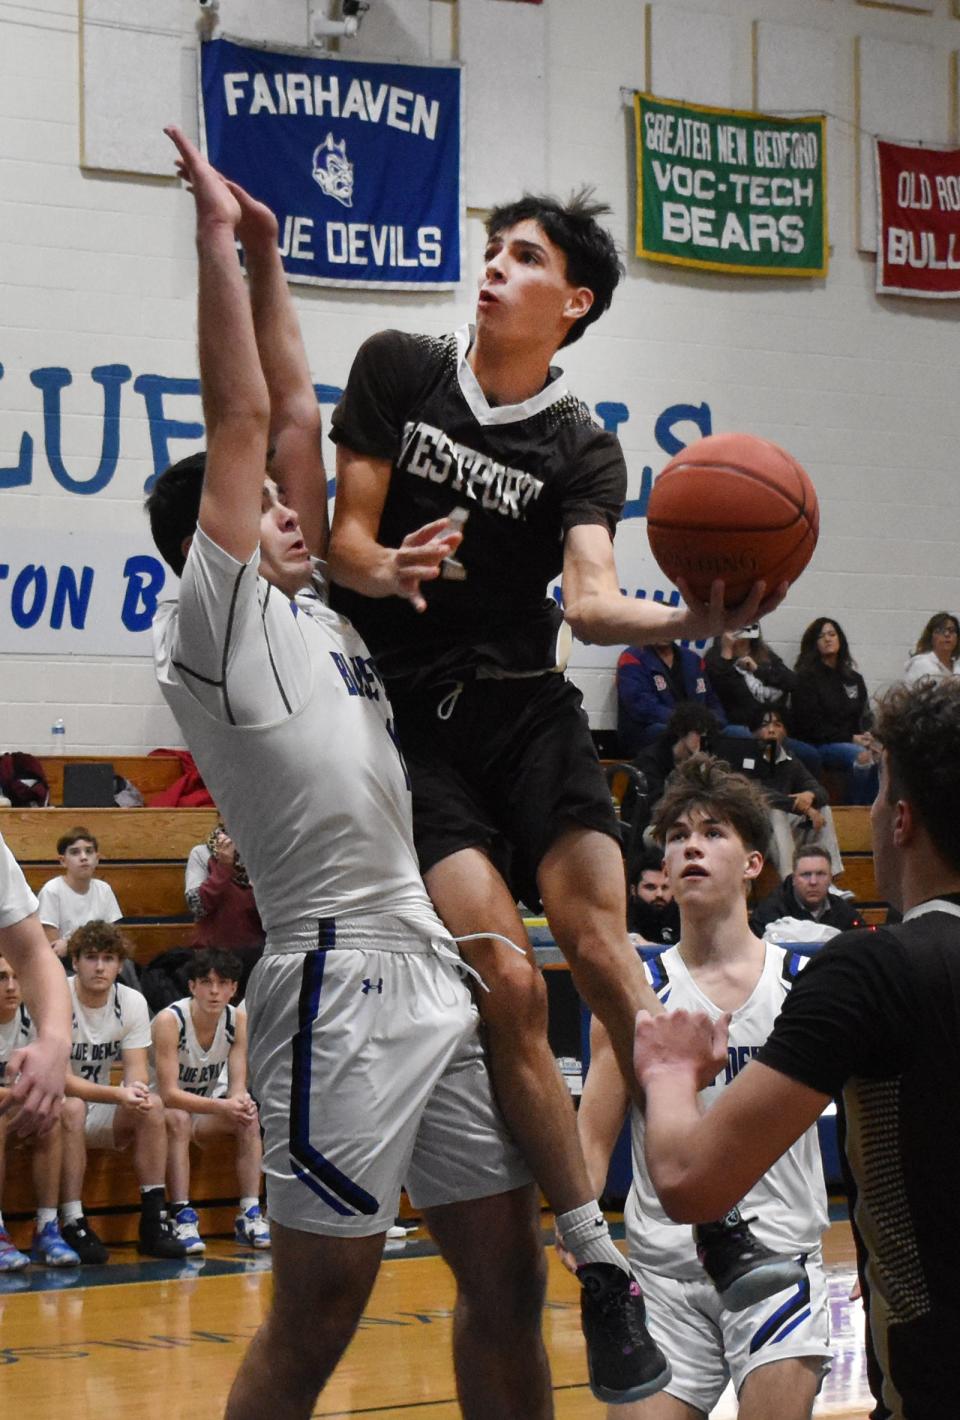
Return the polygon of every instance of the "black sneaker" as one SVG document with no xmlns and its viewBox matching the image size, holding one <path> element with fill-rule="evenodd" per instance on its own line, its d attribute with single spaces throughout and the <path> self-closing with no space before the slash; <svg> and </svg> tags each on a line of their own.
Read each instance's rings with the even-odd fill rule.
<svg viewBox="0 0 960 1420">
<path fill-rule="evenodd" d="M 109 1262 L 109 1253 L 107 1248 L 91 1227 L 84 1215 L 71 1221 L 62 1223 L 60 1230 L 62 1238 L 78 1255 L 82 1264 L 101 1265 Z"/>
<path fill-rule="evenodd" d="M 142 1217 L 139 1231 L 138 1250 L 140 1254 L 168 1259 L 181 1260 L 188 1256 L 187 1244 L 179 1239 L 170 1220 L 163 1214 Z"/>
<path fill-rule="evenodd" d="M 587 1349 L 590 1388 L 596 1399 L 607 1404 L 624 1404 L 643 1399 L 662 1389 L 672 1377 L 669 1362 L 648 1333 L 645 1322 L 645 1305 L 640 1287 L 630 1275 L 613 1263 L 587 1263 L 576 1269 L 581 1285 L 581 1318 Z"/>
<path fill-rule="evenodd" d="M 774 1253 L 757 1240 L 749 1228 L 750 1219 L 744 1219 L 737 1208 L 733 1208 L 721 1221 L 696 1226 L 694 1230 L 699 1261 L 708 1275 L 726 1308 L 733 1311 L 740 1311 L 800 1282 L 804 1276 L 804 1267 L 799 1259 Z"/>
</svg>

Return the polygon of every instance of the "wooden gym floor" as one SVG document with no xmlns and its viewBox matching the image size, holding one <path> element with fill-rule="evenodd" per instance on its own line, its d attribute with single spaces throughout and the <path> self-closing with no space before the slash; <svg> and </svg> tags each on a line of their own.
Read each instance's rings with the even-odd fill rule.
<svg viewBox="0 0 960 1420">
<path fill-rule="evenodd" d="M 270 1286 L 270 1254 L 249 1254 L 225 1240 L 212 1240 L 204 1258 L 183 1263 L 140 1262 L 132 1247 L 116 1247 L 108 1267 L 57 1272 L 30 1267 L 24 1274 L 0 1274 L 0 1415 L 21 1420 L 44 1420 L 69 1415 L 74 1420 L 135 1416 L 140 1420 L 215 1420 L 222 1412 L 229 1386 L 247 1341 L 259 1324 Z M 452 1289 L 447 1271 L 418 1232 L 402 1244 L 391 1244 L 357 1337 L 313 1414 L 326 1420 L 454 1420 L 458 1415 L 449 1356 Z M 869 1407 L 862 1352 L 862 1318 L 859 1304 L 847 1301 L 854 1275 L 852 1243 L 846 1221 L 836 1221 L 826 1236 L 835 1360 L 815 1413 L 825 1417 L 862 1417 Z M 557 1420 L 600 1420 L 604 1412 L 587 1390 L 576 1284 L 560 1266 L 552 1252 L 545 1332 L 553 1369 Z M 713 1414 L 716 1420 L 731 1420 L 736 1408 L 729 1391 Z"/>
</svg>

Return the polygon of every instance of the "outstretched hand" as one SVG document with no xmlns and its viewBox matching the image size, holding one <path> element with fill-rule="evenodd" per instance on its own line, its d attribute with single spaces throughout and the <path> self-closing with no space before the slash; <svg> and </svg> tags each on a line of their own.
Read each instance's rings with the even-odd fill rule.
<svg viewBox="0 0 960 1420">
<path fill-rule="evenodd" d="M 719 579 L 712 582 L 710 598 L 706 601 L 696 597 L 685 579 L 677 578 L 676 584 L 688 609 L 682 634 L 686 639 L 697 640 L 713 637 L 748 626 L 769 615 L 781 604 L 789 589 L 789 583 L 783 582 L 769 595 L 765 581 L 757 581 L 744 601 L 732 608 L 724 605 L 725 583 Z"/>
<path fill-rule="evenodd" d="M 227 182 L 176 125 L 170 125 L 163 130 L 174 144 L 180 155 L 176 162 L 177 171 L 193 195 L 196 203 L 198 225 L 202 223 L 223 224 L 236 231 L 243 216 L 240 203 Z"/>
<path fill-rule="evenodd" d="M 226 186 L 239 204 L 241 215 L 236 230 L 239 238 L 246 249 L 268 245 L 272 247 L 276 245 L 279 231 L 277 218 L 270 208 L 253 197 L 238 184 L 228 179 L 224 179 Z"/>
<path fill-rule="evenodd" d="M 396 594 L 408 600 L 418 612 L 425 611 L 427 604 L 420 588 L 421 582 L 436 579 L 440 574 L 443 561 L 453 553 L 462 540 L 462 534 L 446 517 L 432 522 L 406 536 L 394 555 L 394 574 Z"/>
<path fill-rule="evenodd" d="M 726 1065 L 728 1030 L 730 1019 L 728 1012 L 714 1021 L 704 1013 L 677 1010 L 653 1016 L 641 1009 L 636 1018 L 634 1049 L 634 1069 L 640 1085 L 645 1089 L 653 1078 L 662 1073 L 692 1075 L 698 1090 L 708 1086 Z"/>
</svg>

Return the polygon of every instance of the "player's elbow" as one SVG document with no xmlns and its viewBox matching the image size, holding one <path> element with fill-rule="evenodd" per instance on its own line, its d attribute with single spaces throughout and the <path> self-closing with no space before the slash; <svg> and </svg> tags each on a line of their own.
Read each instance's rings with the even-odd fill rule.
<svg viewBox="0 0 960 1420">
<path fill-rule="evenodd" d="M 564 610 L 564 618 L 576 638 L 583 642 L 603 643 L 602 620 L 598 615 L 598 607 L 596 598 L 587 594 L 565 599 Z"/>
</svg>

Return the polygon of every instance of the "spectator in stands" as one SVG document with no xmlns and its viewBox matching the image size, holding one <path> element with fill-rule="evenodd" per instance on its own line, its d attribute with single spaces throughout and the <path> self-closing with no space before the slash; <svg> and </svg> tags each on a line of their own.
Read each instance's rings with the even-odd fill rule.
<svg viewBox="0 0 960 1420">
<path fill-rule="evenodd" d="M 242 999 L 249 973 L 262 954 L 265 937 L 249 878 L 223 822 L 219 819 L 206 842 L 195 846 L 188 857 L 185 876 L 185 893 L 187 904 L 196 921 L 194 940 L 196 947 L 217 948 L 235 953 L 242 964 L 237 1000 Z"/>
<path fill-rule="evenodd" d="M 247 1025 L 245 1009 L 232 1006 L 242 968 L 237 955 L 217 949 L 201 949 L 194 954 L 188 969 L 189 995 L 161 1011 L 151 1023 L 157 1088 L 165 1106 L 168 1143 L 167 1181 L 175 1231 L 189 1254 L 202 1253 L 206 1247 L 199 1233 L 199 1217 L 190 1202 L 190 1142 L 202 1147 L 228 1136 L 233 1136 L 240 1201 L 234 1231 L 237 1242 L 260 1249 L 270 1247 L 269 1226 L 261 1211 L 259 1197 L 262 1150 L 257 1107 L 247 1090 Z M 226 1093 L 219 1089 L 223 1069 L 227 1072 Z"/>
<path fill-rule="evenodd" d="M 88 1148 L 122 1151 L 132 1144 L 134 1167 L 140 1187 L 139 1251 L 161 1258 L 184 1258 L 187 1252 L 167 1218 L 164 1184 L 167 1156 L 164 1104 L 148 1085 L 148 1051 L 151 1041 L 148 1007 L 142 994 L 118 982 L 120 968 L 128 953 L 124 938 L 116 925 L 94 920 L 78 927 L 69 940 L 76 974 L 68 981 L 73 1004 L 73 1041 L 63 1109 L 62 1234 L 83 1263 L 106 1263 L 109 1253 L 84 1216 L 81 1200 Z M 122 1084 L 111 1084 L 111 1070 L 115 1065 L 122 1069 Z"/>
<path fill-rule="evenodd" d="M 698 752 L 712 752 L 722 732 L 720 722 L 703 704 L 693 701 L 680 703 L 671 714 L 663 730 L 651 744 L 637 754 L 633 761 L 634 766 L 644 775 L 647 783 L 648 807 L 650 812 L 662 795 L 666 780 L 676 767 Z M 624 814 L 629 819 L 629 806 L 625 801 Z"/>
<path fill-rule="evenodd" d="M 673 642 L 640 647 L 628 647 L 619 657 L 616 676 L 618 701 L 618 732 L 622 754 L 629 756 L 654 743 L 665 729 L 673 711 L 682 703 L 692 702 L 710 711 L 723 727 L 727 722 L 722 705 L 710 683 L 703 658 L 699 653 Z"/>
<path fill-rule="evenodd" d="M 66 1267 L 79 1265 L 80 1258 L 61 1237 L 57 1214 L 61 1159 L 61 1131 L 59 1122 L 46 1133 L 23 1141 L 31 1150 L 32 1173 L 37 1211 L 32 1253 L 33 1260 L 45 1266 Z M 0 955 L 0 1107 L 7 1103 L 10 1094 L 7 1065 L 14 1051 L 26 1046 L 36 1038 L 36 1031 L 23 1003 L 18 980 L 9 962 Z M 0 1273 L 23 1270 L 32 1259 L 17 1249 L 7 1231 L 0 1212 Z M 0 1117 L 0 1203 L 3 1196 L 7 1142 L 11 1141 L 10 1116 L 4 1112 Z"/>
<path fill-rule="evenodd" d="M 872 802 L 877 790 L 879 747 L 870 732 L 872 720 L 865 683 L 855 667 L 844 631 L 833 618 L 818 617 L 804 631 L 796 664 L 797 684 L 792 697 L 792 728 L 799 737 L 817 747 L 824 768 L 847 770 L 846 801 L 862 804 Z"/>
<path fill-rule="evenodd" d="M 938 679 L 958 673 L 958 654 L 960 650 L 960 623 L 955 616 L 947 612 L 937 612 L 928 621 L 906 666 L 904 680 L 909 686 L 924 678 Z"/>
<path fill-rule="evenodd" d="M 770 894 L 762 900 L 751 915 L 752 930 L 759 935 L 770 935 L 769 928 L 786 920 L 802 923 L 815 923 L 840 931 L 863 926 L 864 922 L 856 905 L 849 898 L 831 890 L 831 860 L 829 852 L 820 845 L 797 847 L 793 861 L 793 872 Z M 784 932 L 789 932 L 789 926 L 784 926 Z"/>
<path fill-rule="evenodd" d="M 796 848 L 817 845 L 826 849 L 829 855 L 833 877 L 843 872 L 843 865 L 826 790 L 799 759 L 790 755 L 786 721 L 780 709 L 766 709 L 755 735 L 761 748 L 754 763 L 741 757 L 739 769 L 760 783 L 767 801 L 772 827 L 772 842 L 768 857 L 778 868 L 783 879 L 790 873 Z"/>
<path fill-rule="evenodd" d="M 736 631 L 722 634 L 707 650 L 705 662 L 710 681 L 722 705 L 727 720 L 755 731 L 761 723 L 765 710 L 774 707 L 785 713 L 791 693 L 796 688 L 797 676 L 764 641 L 759 622 Z M 790 740 L 785 744 L 789 755 L 801 760 L 815 777 L 820 772 L 820 756 L 813 746 L 798 740 Z"/>
<path fill-rule="evenodd" d="M 41 888 L 38 896 L 40 921 L 55 952 L 70 971 L 69 939 L 77 927 L 94 920 L 113 923 L 122 919 L 123 913 L 110 885 L 96 876 L 99 860 L 98 839 L 84 826 L 75 826 L 57 841 L 57 855 L 64 871 L 62 876 L 50 879 Z M 125 959 L 121 976 L 123 983 L 139 990 L 139 982 L 134 961 Z"/>
<path fill-rule="evenodd" d="M 671 944 L 679 940 L 679 911 L 673 897 L 672 889 L 664 865 L 662 849 L 652 847 L 636 864 L 628 877 L 628 897 L 627 926 L 632 935 L 642 943 Z"/>
</svg>

